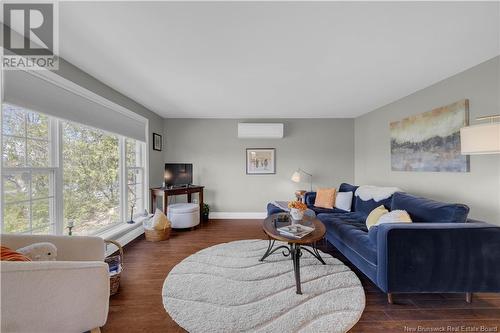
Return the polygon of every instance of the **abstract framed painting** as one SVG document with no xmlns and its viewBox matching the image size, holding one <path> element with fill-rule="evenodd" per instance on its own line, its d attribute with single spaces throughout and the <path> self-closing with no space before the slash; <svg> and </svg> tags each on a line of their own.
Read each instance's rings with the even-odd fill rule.
<svg viewBox="0 0 500 333">
<path fill-rule="evenodd" d="M 276 174 L 276 167 L 275 148 L 246 148 L 246 175 L 272 174 Z"/>
<path fill-rule="evenodd" d="M 467 98 L 427 112 L 405 118 L 399 121 L 390 123 L 391 153 L 391 170 L 396 171 L 448 172 L 470 172 L 470 167 L 469 155 L 461 155 L 460 134 L 460 128 L 468 125 L 469 119 L 469 102 Z"/>
</svg>

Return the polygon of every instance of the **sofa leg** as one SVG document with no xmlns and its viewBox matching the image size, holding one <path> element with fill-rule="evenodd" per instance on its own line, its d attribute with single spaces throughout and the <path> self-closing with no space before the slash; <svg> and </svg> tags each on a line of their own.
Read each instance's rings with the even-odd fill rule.
<svg viewBox="0 0 500 333">
<path fill-rule="evenodd" d="M 389 304 L 393 304 L 393 297 L 392 293 L 387 293 L 387 300 Z"/>
<path fill-rule="evenodd" d="M 472 301 L 472 294 L 471 292 L 467 292 L 466 294 L 465 292 L 466 302 L 467 303 L 471 303 Z"/>
</svg>

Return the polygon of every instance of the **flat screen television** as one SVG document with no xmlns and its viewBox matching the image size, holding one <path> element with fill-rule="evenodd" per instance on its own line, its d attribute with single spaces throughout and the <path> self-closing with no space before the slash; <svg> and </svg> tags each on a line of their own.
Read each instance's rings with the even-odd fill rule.
<svg viewBox="0 0 500 333">
<path fill-rule="evenodd" d="M 165 163 L 165 170 L 164 177 L 165 185 L 169 187 L 172 186 L 186 186 L 192 184 L 192 164 L 182 163 Z"/>
</svg>

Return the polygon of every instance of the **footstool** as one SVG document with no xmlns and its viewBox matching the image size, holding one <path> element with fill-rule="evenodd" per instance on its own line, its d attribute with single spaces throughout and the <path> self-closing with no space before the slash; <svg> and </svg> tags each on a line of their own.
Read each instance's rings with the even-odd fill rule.
<svg viewBox="0 0 500 333">
<path fill-rule="evenodd" d="M 200 213 L 198 204 L 190 203 L 176 203 L 168 206 L 167 211 L 167 216 L 171 223 L 172 228 L 191 228 L 197 226 L 200 222 Z"/>
</svg>

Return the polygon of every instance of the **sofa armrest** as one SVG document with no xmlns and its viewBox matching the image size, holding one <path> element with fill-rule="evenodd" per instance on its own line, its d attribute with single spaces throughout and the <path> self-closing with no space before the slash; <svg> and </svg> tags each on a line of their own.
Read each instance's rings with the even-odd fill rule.
<svg viewBox="0 0 500 333">
<path fill-rule="evenodd" d="M 1 262 L 1 302 L 2 306 L 1 315 L 1 332 L 84 332 L 104 325 L 107 317 L 109 302 L 109 276 L 107 263 L 102 262 Z"/>
<path fill-rule="evenodd" d="M 38 242 L 49 242 L 54 244 L 57 248 L 57 261 L 103 261 L 105 256 L 105 246 L 104 241 L 101 237 L 85 236 L 67 236 L 45 235 L 31 235 L 9 234 L 2 234 L 0 237 L 1 244 L 14 250 Z"/>
<path fill-rule="evenodd" d="M 380 288 L 385 292 L 500 292 L 500 227 L 482 222 L 473 223 L 411 223 L 383 224 L 378 226 L 377 241 L 377 281 Z"/>
<path fill-rule="evenodd" d="M 305 204 L 309 207 L 315 206 L 314 205 L 316 197 L 316 192 L 307 192 L 304 194 L 304 198 Z"/>
</svg>

